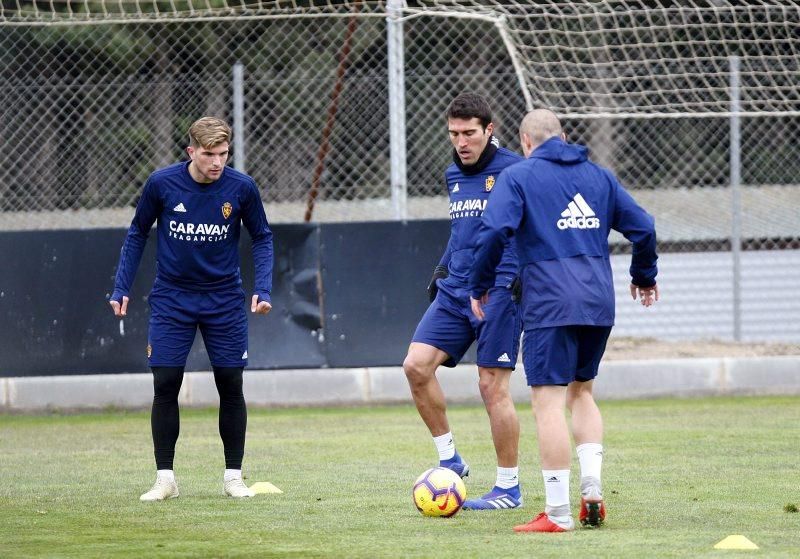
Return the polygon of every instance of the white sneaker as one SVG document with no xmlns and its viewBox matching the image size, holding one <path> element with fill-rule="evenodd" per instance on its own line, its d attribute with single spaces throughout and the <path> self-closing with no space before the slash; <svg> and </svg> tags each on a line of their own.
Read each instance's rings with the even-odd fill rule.
<svg viewBox="0 0 800 559">
<path fill-rule="evenodd" d="M 236 498 L 254 497 L 256 493 L 246 486 L 241 478 L 235 478 L 233 479 L 224 481 L 224 491 L 226 495 Z"/>
<path fill-rule="evenodd" d="M 179 491 L 176 482 L 160 478 L 157 478 L 156 482 L 150 490 L 140 496 L 140 501 L 159 501 L 179 497 Z"/>
</svg>

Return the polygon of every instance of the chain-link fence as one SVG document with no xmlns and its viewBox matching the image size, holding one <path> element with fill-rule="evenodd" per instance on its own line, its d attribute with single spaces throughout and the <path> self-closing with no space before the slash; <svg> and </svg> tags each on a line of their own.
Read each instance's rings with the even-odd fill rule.
<svg viewBox="0 0 800 559">
<path fill-rule="evenodd" d="M 731 127 L 730 117 L 686 117 L 676 118 L 637 119 L 633 118 L 566 122 L 571 140 L 589 144 L 594 159 L 611 168 L 644 206 L 656 216 L 661 247 L 686 251 L 730 250 L 734 215 L 731 185 L 730 145 Z M 741 124 L 741 209 L 737 217 L 743 249 L 800 248 L 800 214 L 794 209 L 800 202 L 800 162 L 792 140 L 800 131 L 800 116 L 764 116 L 743 118 Z"/>
<path fill-rule="evenodd" d="M 0 169 L 0 225 L 3 229 L 120 226 L 128 223 L 143 183 L 150 171 L 183 157 L 189 123 L 206 113 L 232 119 L 233 65 L 243 64 L 245 171 L 257 179 L 272 222 L 303 221 L 313 189 L 318 189 L 312 215 L 314 221 L 395 219 L 390 199 L 389 121 L 386 28 L 384 18 L 354 16 L 354 27 L 347 18 L 113 24 L 69 27 L 0 27 L 0 48 L 5 54 L 0 85 L 5 102 L 0 114 L 7 164 Z M 485 93 L 497 108 L 496 124 L 505 143 L 517 149 L 516 126 L 526 106 L 507 54 L 491 27 L 476 21 L 429 19 L 406 24 L 406 81 L 408 218 L 442 218 L 448 211 L 441 180 L 451 154 L 443 114 L 451 98 L 463 89 Z M 336 77 L 342 63 L 347 70 L 341 78 Z M 325 141 L 331 148 L 322 154 Z M 346 42 L 350 49 L 343 61 Z"/>
<path fill-rule="evenodd" d="M 468 89 L 487 95 L 495 109 L 496 132 L 505 145 L 518 151 L 517 126 L 528 106 L 548 106 L 562 113 L 570 140 L 589 145 L 594 159 L 613 169 L 640 202 L 656 216 L 662 250 L 729 252 L 736 230 L 745 250 L 800 248 L 800 161 L 796 144 L 800 127 L 800 3 L 790 0 L 737 2 L 549 1 L 435 0 L 403 3 L 398 12 L 404 20 L 388 18 L 383 1 L 229 2 L 146 4 L 131 0 L 84 2 L 65 0 L 58 4 L 3 2 L 0 12 L 0 129 L 4 142 L 0 179 L 0 230 L 127 226 L 147 174 L 184 156 L 187 126 L 199 116 L 213 114 L 234 121 L 234 66 L 241 63 L 244 118 L 232 154 L 257 181 L 271 222 L 445 219 L 448 211 L 442 173 L 452 159 L 443 112 L 454 95 Z M 402 25 L 405 95 L 406 211 L 399 216 L 393 199 L 390 122 L 389 25 Z M 731 86 L 733 58 L 740 59 L 740 87 Z M 732 98 L 740 97 L 741 115 L 733 110 Z M 742 165 L 733 169 L 734 151 Z"/>
<path fill-rule="evenodd" d="M 201 115 L 214 114 L 233 120 L 233 65 L 243 64 L 244 126 L 236 146 L 262 191 L 271 221 L 321 221 L 397 219 L 391 203 L 387 22 L 383 3 L 329 3 L 315 8 L 312 1 L 294 17 L 260 18 L 265 13 L 280 14 L 281 2 L 260 7 L 263 11 L 199 20 L 162 13 L 157 21 L 142 16 L 128 22 L 81 17 L 77 9 L 57 25 L 12 21 L 7 8 L 0 23 L 0 89 L 5 100 L 0 115 L 5 164 L 0 167 L 0 225 L 3 229 L 126 226 L 146 176 L 153 170 L 183 157 L 188 125 Z M 743 99 L 758 98 L 744 109 L 765 109 L 764 60 L 757 57 L 760 31 L 775 72 L 773 94 L 785 109 L 800 109 L 797 90 L 799 41 L 797 6 L 783 1 L 779 31 L 758 22 L 777 20 L 770 9 L 759 2 L 738 29 L 734 13 L 711 25 L 695 12 L 644 16 L 638 3 L 539 2 L 509 3 L 438 2 L 405 6 L 405 15 L 429 14 L 403 22 L 408 211 L 404 218 L 440 218 L 447 214 L 441 176 L 451 157 L 443 113 L 452 96 L 467 89 L 484 93 L 494 104 L 498 134 L 507 147 L 518 149 L 516 126 L 531 100 L 569 112 L 568 103 L 594 83 L 598 110 L 609 111 L 610 100 L 637 115 L 570 113 L 565 122 L 572 140 L 589 145 L 595 159 L 615 170 L 625 184 L 652 204 L 666 241 L 694 241 L 722 247 L 730 235 L 730 119 L 725 114 L 697 116 L 687 112 L 652 118 L 642 100 L 647 90 L 660 111 L 666 99 L 685 112 L 677 87 L 685 86 L 691 102 L 705 94 L 717 109 L 727 95 L 727 53 L 740 45 L 750 50 L 743 63 Z M 800 162 L 793 144 L 800 127 L 800 115 L 785 111 L 742 116 L 743 236 L 750 242 L 795 243 L 800 233 L 791 208 L 797 196 Z M 444 16 L 443 8 L 480 15 L 490 11 L 510 19 L 511 43 L 504 42 L 496 20 Z M 716 47 L 710 32 L 722 23 L 739 31 L 737 44 L 726 31 Z M 666 64 L 647 68 L 650 57 L 672 55 L 676 74 L 670 75 Z M 672 26 L 679 31 L 643 36 L 646 22 L 654 28 Z M 702 59 L 703 81 L 695 83 L 688 68 L 699 69 L 693 57 Z M 528 91 L 521 88 L 515 53 L 527 73 Z M 638 55 L 618 46 L 627 42 L 643 51 Z M 636 85 L 625 95 L 625 71 Z M 612 20 L 600 18 L 603 6 L 610 7 Z M 786 90 L 787 75 L 796 77 L 793 90 Z M 567 39 L 556 45 L 559 29 Z M 566 92 L 560 97 L 554 95 L 556 85 Z M 571 75 L 578 87 L 567 87 Z"/>
</svg>

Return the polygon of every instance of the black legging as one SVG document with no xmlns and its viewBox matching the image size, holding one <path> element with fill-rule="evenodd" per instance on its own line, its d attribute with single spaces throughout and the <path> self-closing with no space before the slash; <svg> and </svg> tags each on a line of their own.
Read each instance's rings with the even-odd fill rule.
<svg viewBox="0 0 800 559">
<path fill-rule="evenodd" d="M 173 469 L 175 446 L 179 435 L 180 427 L 178 396 L 182 383 L 184 371 L 183 367 L 153 367 L 154 395 L 151 417 L 151 425 L 157 469 Z M 223 442 L 226 468 L 231 469 L 241 469 L 244 451 L 247 413 L 242 387 L 243 383 L 243 368 L 214 367 L 214 378 L 220 398 L 219 421 L 219 432 Z"/>
<path fill-rule="evenodd" d="M 229 469 L 241 469 L 244 453 L 247 418 L 247 411 L 243 393 L 243 368 L 214 367 L 214 378 L 220 398 L 219 421 L 219 432 L 223 443 L 226 466 Z"/>
</svg>

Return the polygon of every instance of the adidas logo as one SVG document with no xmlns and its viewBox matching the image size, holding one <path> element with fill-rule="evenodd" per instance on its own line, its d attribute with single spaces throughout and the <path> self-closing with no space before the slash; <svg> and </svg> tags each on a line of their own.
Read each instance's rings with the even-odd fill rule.
<svg viewBox="0 0 800 559">
<path fill-rule="evenodd" d="M 551 476 L 545 481 L 548 483 L 557 483 L 559 482 L 559 478 L 555 476 Z"/>
<path fill-rule="evenodd" d="M 595 217 L 595 213 L 586 202 L 580 193 L 577 193 L 572 201 L 570 201 L 567 208 L 561 214 L 562 218 L 557 221 L 557 226 L 560 230 L 573 229 L 593 229 L 601 227 L 599 218 Z"/>
<path fill-rule="evenodd" d="M 500 148 L 500 142 L 498 138 L 492 135 L 491 142 L 496 148 Z"/>
<path fill-rule="evenodd" d="M 486 501 L 496 509 L 508 509 L 517 508 L 521 506 L 521 502 L 516 503 L 507 496 L 504 495 L 496 499 L 493 499 Z"/>
<path fill-rule="evenodd" d="M 499 362 L 509 362 L 511 361 L 507 353 L 504 353 L 496 359 Z"/>
<path fill-rule="evenodd" d="M 241 358 L 242 359 L 246 359 L 248 358 L 248 354 L 247 350 L 245 350 Z"/>
<path fill-rule="evenodd" d="M 453 193 L 458 192 L 459 192 L 459 183 L 456 183 L 452 191 Z"/>
<path fill-rule="evenodd" d="M 186 213 L 187 211 L 182 202 L 173 208 L 173 211 L 177 212 Z"/>
</svg>

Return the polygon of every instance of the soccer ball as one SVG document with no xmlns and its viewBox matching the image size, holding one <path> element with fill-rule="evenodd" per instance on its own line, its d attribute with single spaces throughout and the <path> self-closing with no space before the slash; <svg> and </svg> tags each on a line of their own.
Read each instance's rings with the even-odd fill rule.
<svg viewBox="0 0 800 559">
<path fill-rule="evenodd" d="M 436 467 L 426 471 L 417 478 L 412 489 L 412 494 L 415 505 L 422 515 L 433 517 L 450 517 L 456 514 L 462 507 L 466 498 L 466 489 L 463 481 L 456 473 L 447 468 Z"/>
</svg>

